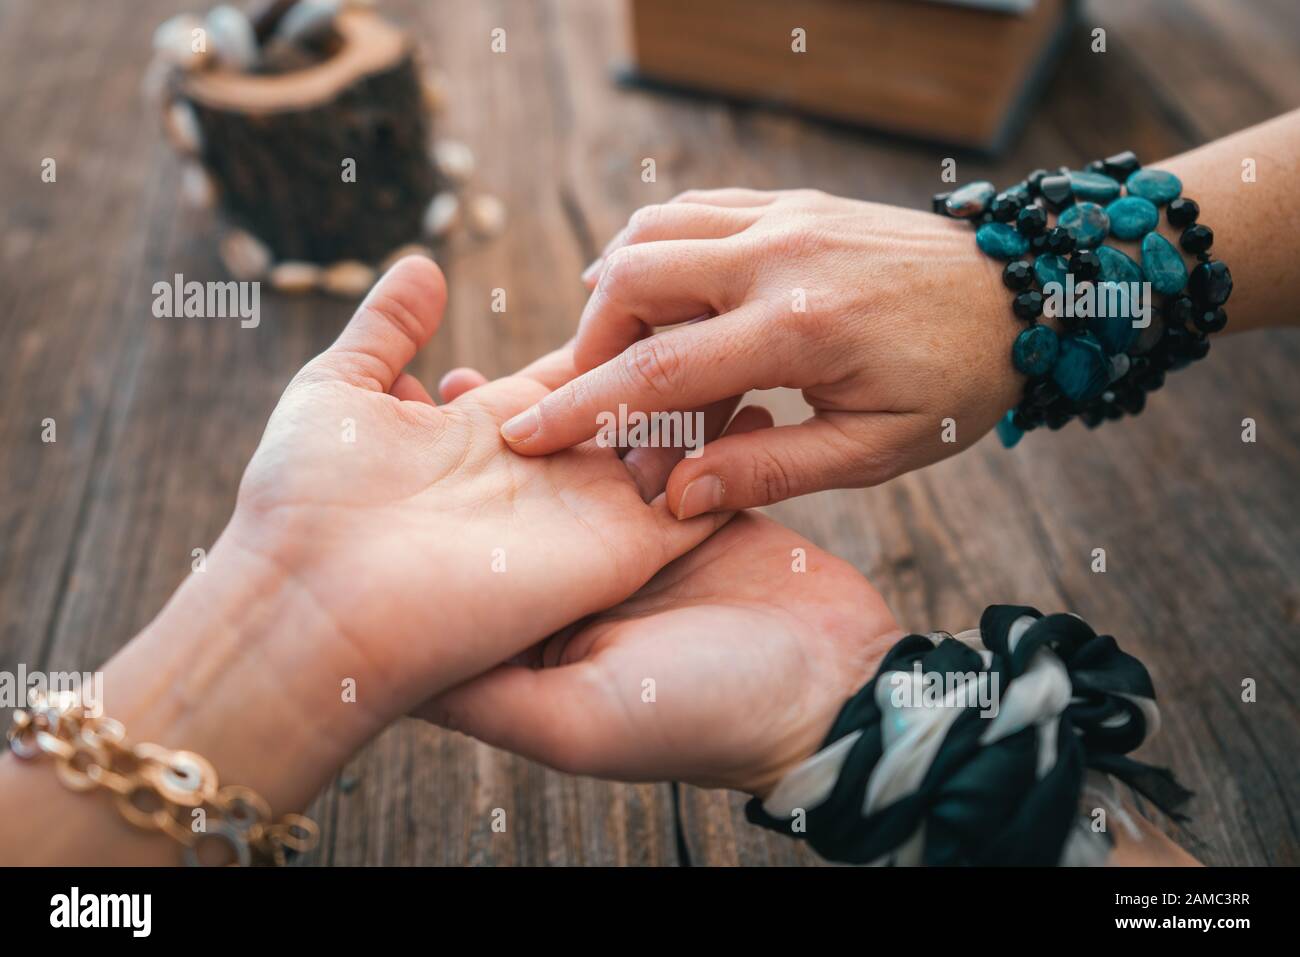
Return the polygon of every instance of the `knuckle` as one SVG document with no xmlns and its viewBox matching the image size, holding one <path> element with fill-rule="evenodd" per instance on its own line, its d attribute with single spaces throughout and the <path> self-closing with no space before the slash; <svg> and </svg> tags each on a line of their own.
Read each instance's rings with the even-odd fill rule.
<svg viewBox="0 0 1300 957">
<path fill-rule="evenodd" d="M 897 474 L 900 457 L 899 449 L 877 437 L 847 435 L 841 428 L 840 438 L 830 445 L 832 471 L 845 477 L 842 484 L 857 488 L 873 487 L 891 479 Z"/>
<path fill-rule="evenodd" d="M 845 465 L 845 474 L 849 477 L 847 484 L 855 488 L 867 488 L 876 486 L 888 480 L 892 475 L 890 456 L 884 451 L 875 452 L 861 450 L 851 466 Z"/>
<path fill-rule="evenodd" d="M 779 457 L 770 453 L 759 453 L 751 462 L 749 478 L 753 500 L 765 503 L 782 501 L 790 496 L 794 487 L 790 471 L 786 463 Z"/>
<path fill-rule="evenodd" d="M 290 382 L 287 392 L 310 391 L 321 392 L 346 388 L 352 383 L 383 392 L 386 379 L 391 373 L 383 362 L 367 353 L 350 350 L 329 349 L 304 365 Z"/>
<path fill-rule="evenodd" d="M 648 393 L 661 398 L 667 398 L 671 396 L 679 380 L 683 365 L 683 358 L 678 349 L 664 336 L 656 335 L 637 343 L 625 353 L 624 374 L 634 390 Z"/>
<path fill-rule="evenodd" d="M 293 389 L 307 388 L 324 384 L 335 380 L 334 369 L 338 366 L 333 357 L 327 352 L 315 357 L 306 363 L 293 378 L 288 388 Z"/>
<path fill-rule="evenodd" d="M 606 260 L 599 284 L 603 293 L 616 301 L 620 294 L 624 293 L 632 287 L 639 272 L 639 258 L 634 248 L 628 246 L 624 246 L 612 252 Z"/>
<path fill-rule="evenodd" d="M 798 225 L 774 230 L 766 234 L 764 238 L 769 254 L 773 254 L 781 261 L 799 261 L 804 259 L 817 249 L 822 239 L 820 232 L 812 224 L 803 223 Z"/>
<path fill-rule="evenodd" d="M 593 391 L 587 376 L 579 376 L 540 402 L 535 406 L 541 432 L 545 432 L 549 426 L 557 420 L 567 420 L 589 408 L 593 398 Z"/>
<path fill-rule="evenodd" d="M 832 198 L 829 194 L 820 189 L 807 187 L 790 190 L 785 195 L 791 200 L 802 205 L 817 206 Z"/>
<path fill-rule="evenodd" d="M 902 474 L 908 470 L 907 464 L 909 457 L 905 449 L 897 445 L 891 444 L 881 444 L 872 456 L 872 461 L 868 471 L 868 478 L 871 485 L 878 485 L 890 480 Z"/>
<path fill-rule="evenodd" d="M 813 304 L 802 312 L 787 311 L 783 313 L 780 319 L 783 332 L 797 343 L 796 347 L 806 354 L 829 360 L 829 364 L 823 368 L 829 370 L 839 368 L 844 357 L 843 334 L 843 321 Z"/>
<path fill-rule="evenodd" d="M 632 243 L 640 242 L 654 235 L 660 224 L 664 221 L 666 214 L 664 207 L 659 205 L 650 205 L 638 209 L 630 216 L 626 229 L 626 241 Z"/>
<path fill-rule="evenodd" d="M 870 488 L 880 485 L 894 477 L 894 470 L 884 457 L 867 459 L 860 463 L 847 487 L 858 488 Z"/>
<path fill-rule="evenodd" d="M 405 337 L 418 349 L 424 338 L 424 325 L 412 309 L 401 297 L 383 292 L 381 288 L 364 303 L 362 308 Z"/>
</svg>

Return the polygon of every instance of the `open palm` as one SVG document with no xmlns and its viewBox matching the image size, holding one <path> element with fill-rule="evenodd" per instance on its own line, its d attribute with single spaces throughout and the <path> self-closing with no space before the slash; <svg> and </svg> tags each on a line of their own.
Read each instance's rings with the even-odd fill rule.
<svg viewBox="0 0 1300 957">
<path fill-rule="evenodd" d="M 691 553 L 671 564 L 624 603 L 554 635 L 521 660 L 500 667 L 445 694 L 421 709 L 420 715 L 564 771 L 625 780 L 678 780 L 763 793 L 790 767 L 816 750 L 842 703 L 868 679 L 898 631 L 892 615 L 875 589 L 854 569 L 769 519 L 745 512 Z"/>
<path fill-rule="evenodd" d="M 554 353 L 518 375 L 487 384 L 452 404 L 438 407 L 416 380 L 401 371 L 434 332 L 446 298 L 441 274 L 429 260 L 409 259 L 395 267 L 372 293 L 334 345 L 306 366 L 286 391 L 244 476 L 229 538 L 288 574 L 341 635 L 349 667 L 359 660 L 385 692 L 385 717 L 397 715 L 434 692 L 483 671 L 576 619 L 621 601 L 726 520 L 679 523 L 660 500 L 647 504 L 616 450 L 588 444 L 545 459 L 527 459 L 510 452 L 499 437 L 499 424 L 573 374 L 569 353 Z"/>
</svg>

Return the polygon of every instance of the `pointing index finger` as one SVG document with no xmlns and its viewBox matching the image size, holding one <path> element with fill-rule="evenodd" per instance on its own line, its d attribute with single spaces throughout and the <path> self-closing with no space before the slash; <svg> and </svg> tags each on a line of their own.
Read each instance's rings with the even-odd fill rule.
<svg viewBox="0 0 1300 957">
<path fill-rule="evenodd" d="M 791 369 L 783 367 L 777 350 L 761 348 L 757 319 L 741 310 L 693 325 L 676 328 L 636 343 L 620 355 L 565 384 L 502 426 L 502 435 L 515 451 L 529 455 L 549 454 L 587 440 L 602 430 L 601 416 L 638 412 L 647 413 L 698 408 L 747 391 L 797 383 L 781 380 Z"/>
</svg>

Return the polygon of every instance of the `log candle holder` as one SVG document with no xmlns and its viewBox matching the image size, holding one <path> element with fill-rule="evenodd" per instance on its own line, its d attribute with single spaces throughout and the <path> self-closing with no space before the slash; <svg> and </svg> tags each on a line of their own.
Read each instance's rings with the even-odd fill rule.
<svg viewBox="0 0 1300 957">
<path fill-rule="evenodd" d="M 251 19 L 231 7 L 217 7 L 204 20 L 184 16 L 161 27 L 154 46 L 168 62 L 164 122 L 173 147 L 200 165 L 187 168 L 184 188 L 193 202 L 216 203 L 231 228 L 221 242 L 222 259 L 236 279 L 268 279 L 281 291 L 302 292 L 316 289 L 348 296 L 362 295 L 374 281 L 377 269 L 427 234 L 445 234 L 459 204 L 453 192 L 438 192 L 454 178 L 438 174 L 431 156 L 430 96 L 417 68 L 413 43 L 403 31 L 370 10 L 334 4 L 323 24 L 312 24 L 311 56 L 279 35 L 295 13 L 292 0 L 276 0 Z M 464 167 L 468 147 L 450 143 Z M 279 55 L 280 72 L 266 65 Z"/>
</svg>

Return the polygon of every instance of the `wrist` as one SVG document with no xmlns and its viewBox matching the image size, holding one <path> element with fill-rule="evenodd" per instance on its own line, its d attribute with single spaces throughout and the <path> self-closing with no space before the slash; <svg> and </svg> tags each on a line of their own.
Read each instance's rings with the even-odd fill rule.
<svg viewBox="0 0 1300 957">
<path fill-rule="evenodd" d="M 812 700 L 807 701 L 798 712 L 809 717 L 808 721 L 772 750 L 772 759 L 762 767 L 752 770 L 738 789 L 761 801 L 765 801 L 781 781 L 828 745 L 826 738 L 846 704 L 873 678 L 889 650 L 904 637 L 905 632 L 891 621 L 891 625 L 872 638 L 867 638 L 858 643 L 861 655 L 847 664 L 839 678 L 826 686 L 813 689 Z"/>
<path fill-rule="evenodd" d="M 960 286 L 969 293 L 978 322 L 978 334 L 972 337 L 972 341 L 981 344 L 982 355 L 978 358 L 983 371 L 972 379 L 982 384 L 985 397 L 980 405 L 989 419 L 986 428 L 1019 402 L 1024 388 L 1025 376 L 1015 369 L 1012 359 L 1012 349 L 1016 338 L 1025 326 L 1011 314 L 1010 304 L 1015 293 L 1004 284 L 1002 277 L 1005 264 L 986 255 L 978 249 L 968 229 L 956 221 L 949 221 L 952 228 L 958 233 L 966 248 L 966 279 Z"/>
<path fill-rule="evenodd" d="M 275 818 L 302 810 L 355 749 L 382 726 L 387 716 L 346 700 L 340 685 L 355 660 L 330 624 L 281 571 L 234 543 L 228 533 L 209 555 L 205 571 L 196 571 L 179 589 L 155 619 L 104 667 L 100 700 L 85 702 L 92 712 L 122 723 L 128 741 L 194 752 L 213 766 L 220 786 L 241 784 L 263 797 Z M 40 757 L 25 761 L 8 754 L 0 759 L 0 857 L 13 862 L 97 864 L 177 864 L 180 846 L 160 833 L 142 831 L 123 819 L 107 790 L 72 791 L 58 780 L 54 761 Z"/>
<path fill-rule="evenodd" d="M 1012 356 L 1015 341 L 1025 327 L 1024 323 L 1010 315 L 1010 304 L 1015 295 L 1003 282 L 1002 275 L 1006 265 L 976 252 L 985 274 L 984 301 L 987 305 L 990 339 L 995 345 L 996 364 L 987 378 L 991 409 L 999 416 L 1019 402 L 1025 388 L 1026 376 L 1016 369 Z M 1059 325 L 1052 321 L 1053 328 L 1059 331 Z"/>
<path fill-rule="evenodd" d="M 241 784 L 260 792 L 277 814 L 300 810 L 359 746 L 380 729 L 390 716 L 369 709 L 365 694 L 344 694 L 347 678 L 364 688 L 364 662 L 328 617 L 291 576 L 257 553 L 242 547 L 228 531 L 209 554 L 205 570 L 192 573 L 151 623 L 106 665 L 104 679 L 104 713 L 122 722 L 130 738 L 197 752 L 213 764 L 223 782 Z"/>
</svg>

